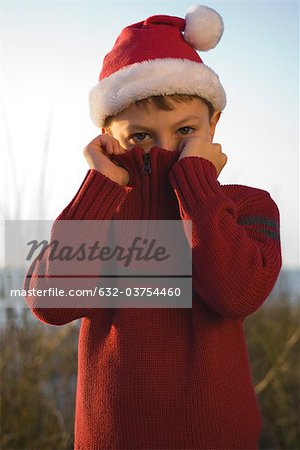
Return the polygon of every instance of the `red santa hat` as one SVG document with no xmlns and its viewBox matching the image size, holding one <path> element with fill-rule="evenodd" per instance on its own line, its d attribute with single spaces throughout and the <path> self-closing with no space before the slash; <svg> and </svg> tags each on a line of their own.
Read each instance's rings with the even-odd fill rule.
<svg viewBox="0 0 300 450">
<path fill-rule="evenodd" d="M 89 96 L 90 116 L 95 125 L 100 128 L 104 126 L 104 121 L 107 116 L 114 115 L 128 107 L 134 102 L 151 96 L 160 95 L 183 94 L 198 95 L 208 100 L 216 110 L 222 111 L 226 105 L 226 95 L 218 76 L 211 68 L 204 64 L 196 50 L 205 51 L 214 48 L 221 38 L 224 30 L 222 18 L 214 9 L 200 5 L 193 5 L 188 9 L 185 19 L 173 16 L 163 15 L 152 16 L 143 21 L 128 26 L 122 30 L 111 51 L 105 56 L 97 84 L 90 89 Z"/>
</svg>

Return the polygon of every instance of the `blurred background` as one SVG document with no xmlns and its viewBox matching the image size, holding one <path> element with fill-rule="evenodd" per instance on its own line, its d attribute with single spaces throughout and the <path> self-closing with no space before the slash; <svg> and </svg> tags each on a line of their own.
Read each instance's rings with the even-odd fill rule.
<svg viewBox="0 0 300 450">
<path fill-rule="evenodd" d="M 199 53 L 203 61 L 217 72 L 227 93 L 227 104 L 217 127 L 214 141 L 220 143 L 229 160 L 218 178 L 221 184 L 242 184 L 267 190 L 279 207 L 283 261 L 283 268 L 271 294 L 260 309 L 246 319 L 244 326 L 255 387 L 263 416 L 263 431 L 260 443 L 260 449 L 300 449 L 299 419 L 300 415 L 299 320 L 300 291 L 299 222 L 299 3 L 294 1 L 207 1 L 203 3 L 215 9 L 222 15 L 225 26 L 224 36 L 214 50 Z M 0 265 L 0 295 L 3 302 L 19 277 L 5 265 L 4 248 L 4 220 L 29 219 L 54 220 L 75 195 L 88 169 L 81 150 L 102 131 L 94 126 L 89 116 L 88 92 L 97 82 L 104 56 L 112 47 L 122 28 L 156 14 L 166 14 L 184 17 L 188 7 L 197 2 L 182 0 L 122 0 L 30 1 L 0 0 L 0 143 L 1 155 L 0 224 L 1 228 Z M 1 449 L 72 449 L 77 368 L 77 343 L 80 321 L 76 321 L 62 327 L 48 326 L 38 322 L 20 299 L 15 308 L 0 308 Z"/>
</svg>

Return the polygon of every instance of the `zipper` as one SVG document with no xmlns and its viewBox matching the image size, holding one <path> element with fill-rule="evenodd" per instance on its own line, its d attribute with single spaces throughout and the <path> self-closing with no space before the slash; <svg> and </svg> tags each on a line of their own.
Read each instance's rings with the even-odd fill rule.
<svg viewBox="0 0 300 450">
<path fill-rule="evenodd" d="M 143 154 L 143 159 L 144 161 L 142 171 L 143 174 L 150 174 L 151 172 L 150 157 L 150 153 L 147 153 Z"/>
</svg>

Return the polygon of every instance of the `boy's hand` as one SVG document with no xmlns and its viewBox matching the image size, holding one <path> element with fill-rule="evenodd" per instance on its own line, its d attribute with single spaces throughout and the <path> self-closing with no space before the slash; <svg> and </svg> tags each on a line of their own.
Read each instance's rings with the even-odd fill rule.
<svg viewBox="0 0 300 450">
<path fill-rule="evenodd" d="M 107 134 L 98 135 L 95 139 L 94 139 L 83 149 L 83 153 L 91 169 L 95 169 L 119 184 L 123 186 L 127 185 L 130 179 L 128 171 L 110 160 L 110 155 L 127 152 L 126 150 L 120 146 L 118 140 Z"/>
<path fill-rule="evenodd" d="M 227 162 L 227 156 L 221 152 L 222 148 L 220 144 L 213 143 L 198 136 L 192 136 L 183 140 L 182 140 L 178 148 L 179 151 L 181 152 L 179 156 L 178 161 L 184 157 L 195 156 L 202 157 L 212 162 L 216 168 L 218 177 L 221 171 Z"/>
</svg>

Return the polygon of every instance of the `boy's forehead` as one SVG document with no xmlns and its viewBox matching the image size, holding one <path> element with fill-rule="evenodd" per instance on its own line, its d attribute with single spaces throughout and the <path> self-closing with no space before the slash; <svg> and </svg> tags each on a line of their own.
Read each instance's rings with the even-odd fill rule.
<svg viewBox="0 0 300 450">
<path fill-rule="evenodd" d="M 133 104 L 128 107 L 116 115 L 114 121 L 121 127 L 125 129 L 131 128 L 140 124 L 146 120 L 150 122 L 159 120 L 162 116 L 164 120 L 175 125 L 186 120 L 194 120 L 199 121 L 203 119 L 203 117 L 207 115 L 207 106 L 200 100 L 193 101 L 194 99 L 188 102 L 172 102 L 172 110 L 166 110 L 158 108 L 157 106 L 151 103 L 144 105 L 139 105 Z"/>
</svg>

